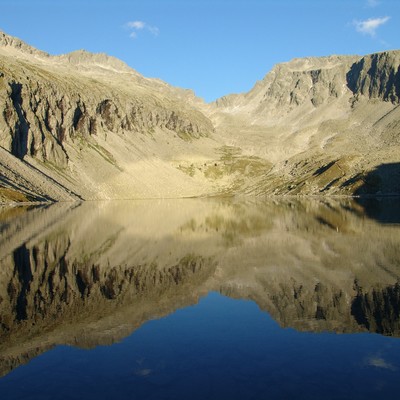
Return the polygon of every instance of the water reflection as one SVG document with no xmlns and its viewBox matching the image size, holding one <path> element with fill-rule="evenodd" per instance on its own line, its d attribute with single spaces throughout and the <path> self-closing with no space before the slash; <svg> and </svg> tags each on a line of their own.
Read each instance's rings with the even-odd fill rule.
<svg viewBox="0 0 400 400">
<path fill-rule="evenodd" d="M 375 219 L 381 223 L 390 224 L 400 224 L 400 201 L 399 197 L 385 198 L 384 197 L 380 198 L 369 198 L 361 197 L 357 199 L 357 203 L 361 205 L 366 214 L 371 218 Z"/>
<path fill-rule="evenodd" d="M 395 224 L 398 220 L 394 211 L 390 211 L 391 224 L 382 224 L 365 211 L 364 205 L 349 200 L 287 201 L 176 200 L 164 201 L 111 202 L 55 205 L 30 209 L 2 209 L 0 215 L 0 374 L 4 375 L 19 365 L 60 344 L 89 348 L 117 342 L 126 337 L 147 321 L 167 315 L 176 310 L 196 303 L 208 293 L 214 291 L 235 299 L 250 299 L 282 326 L 310 332 L 371 332 L 400 337 L 399 307 L 400 303 L 400 227 Z M 378 356 L 371 363 L 381 363 Z"/>
</svg>

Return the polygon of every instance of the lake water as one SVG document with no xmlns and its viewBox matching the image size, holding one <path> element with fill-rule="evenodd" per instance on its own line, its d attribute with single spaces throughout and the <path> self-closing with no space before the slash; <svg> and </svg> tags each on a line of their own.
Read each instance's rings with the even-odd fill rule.
<svg viewBox="0 0 400 400">
<path fill-rule="evenodd" d="M 372 399 L 397 398 L 400 388 L 400 198 L 388 200 L 351 201 L 346 199 L 298 200 L 186 200 L 67 203 L 41 207 L 0 208 L 0 399 Z"/>
</svg>

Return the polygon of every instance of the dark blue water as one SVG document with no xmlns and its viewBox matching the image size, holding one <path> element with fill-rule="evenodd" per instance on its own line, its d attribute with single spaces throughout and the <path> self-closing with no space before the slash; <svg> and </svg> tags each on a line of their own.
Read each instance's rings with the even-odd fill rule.
<svg viewBox="0 0 400 400">
<path fill-rule="evenodd" d="M 257 399 L 364 399 L 395 398 L 400 388 L 400 340 L 373 334 L 300 333 L 292 329 L 283 329 L 253 302 L 228 298 L 216 293 L 210 293 L 196 305 L 179 310 L 165 318 L 148 322 L 120 343 L 88 350 L 64 346 L 60 346 L 34 359 L 29 363 L 16 369 L 0 380 L 1 399 Z"/>
</svg>

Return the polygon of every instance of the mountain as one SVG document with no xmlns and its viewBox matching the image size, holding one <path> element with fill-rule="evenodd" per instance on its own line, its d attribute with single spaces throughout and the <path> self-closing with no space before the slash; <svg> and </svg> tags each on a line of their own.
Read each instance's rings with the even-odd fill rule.
<svg viewBox="0 0 400 400">
<path fill-rule="evenodd" d="M 0 133 L 2 169 L 6 190 L 20 192 L 28 199 L 40 199 L 63 200 L 67 197 L 88 199 L 154 197 L 175 197 L 199 195 L 206 191 L 205 185 L 192 179 L 176 167 L 182 157 L 201 157 L 200 151 L 193 149 L 192 141 L 203 139 L 206 147 L 213 143 L 208 137 L 213 133 L 212 121 L 190 104 L 197 102 L 192 92 L 174 88 L 159 80 L 145 78 L 117 59 L 101 54 L 92 54 L 82 51 L 60 56 L 49 56 L 3 34 L 0 44 Z M 24 166 L 41 173 L 42 179 L 26 175 Z M 62 186 L 64 194 L 49 192 L 54 182 Z"/>
<path fill-rule="evenodd" d="M 267 159 L 273 163 L 271 170 L 245 189 L 245 193 L 260 194 L 331 194 L 400 193 L 400 167 L 399 163 L 400 145 L 400 51 L 391 51 L 362 57 L 344 56 L 298 59 L 278 65 L 247 94 L 226 96 L 216 101 L 213 119 L 217 131 L 230 143 L 248 154 Z"/>
<path fill-rule="evenodd" d="M 93 54 L 82 50 L 59 56 L 52 56 L 0 32 L 0 169 L 1 176 L 0 201 L 49 201 L 87 199 L 108 199 L 182 197 L 245 194 L 249 195 L 288 194 L 340 194 L 351 195 L 400 193 L 400 107 L 400 51 L 391 51 L 364 56 L 337 56 L 297 59 L 275 66 L 249 93 L 226 96 L 207 105 L 191 91 L 175 88 L 157 79 L 145 78 L 121 61 L 105 54 Z"/>
</svg>

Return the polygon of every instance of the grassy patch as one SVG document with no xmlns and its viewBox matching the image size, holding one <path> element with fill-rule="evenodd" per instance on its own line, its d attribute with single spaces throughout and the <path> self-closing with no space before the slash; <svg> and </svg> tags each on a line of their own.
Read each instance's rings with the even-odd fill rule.
<svg viewBox="0 0 400 400">
<path fill-rule="evenodd" d="M 50 160 L 42 161 L 37 159 L 36 161 L 40 164 L 45 168 L 53 171 L 64 178 L 69 182 L 73 184 L 77 182 L 71 178 L 71 176 L 66 173 L 66 169 L 65 167 L 61 167 L 53 162 L 49 161 Z"/>
<path fill-rule="evenodd" d="M 33 200 L 31 197 L 15 190 L 9 188 L 1 187 L 0 188 L 0 201 L 24 202 L 28 202 Z"/>
<path fill-rule="evenodd" d="M 239 177 L 249 177 L 253 178 L 263 175 L 270 170 L 271 164 L 265 160 L 254 156 L 244 156 L 239 148 L 231 146 L 224 146 L 219 149 L 220 156 L 220 160 L 216 162 L 213 162 L 206 166 L 204 174 L 206 178 L 216 180 L 225 176 L 236 175 Z"/>
<path fill-rule="evenodd" d="M 179 166 L 177 168 L 188 175 L 192 177 L 195 175 L 195 168 L 194 164 L 186 165 L 179 164 Z"/>
<path fill-rule="evenodd" d="M 177 136 L 181 139 L 187 142 L 191 142 L 193 140 L 192 136 L 189 133 L 181 131 L 179 132 L 177 132 Z"/>
<path fill-rule="evenodd" d="M 254 180 L 259 180 L 269 173 L 273 165 L 266 160 L 255 156 L 249 156 L 243 155 L 240 148 L 232 146 L 223 146 L 216 150 L 219 158 L 206 162 L 189 163 L 182 160 L 176 168 L 192 177 L 197 176 L 202 176 L 213 183 L 217 185 L 216 191 L 221 194 L 228 195 L 234 194 L 240 189 L 244 187 L 249 179 Z M 224 187 L 221 187 L 218 181 L 225 179 L 223 183 Z"/>
</svg>

